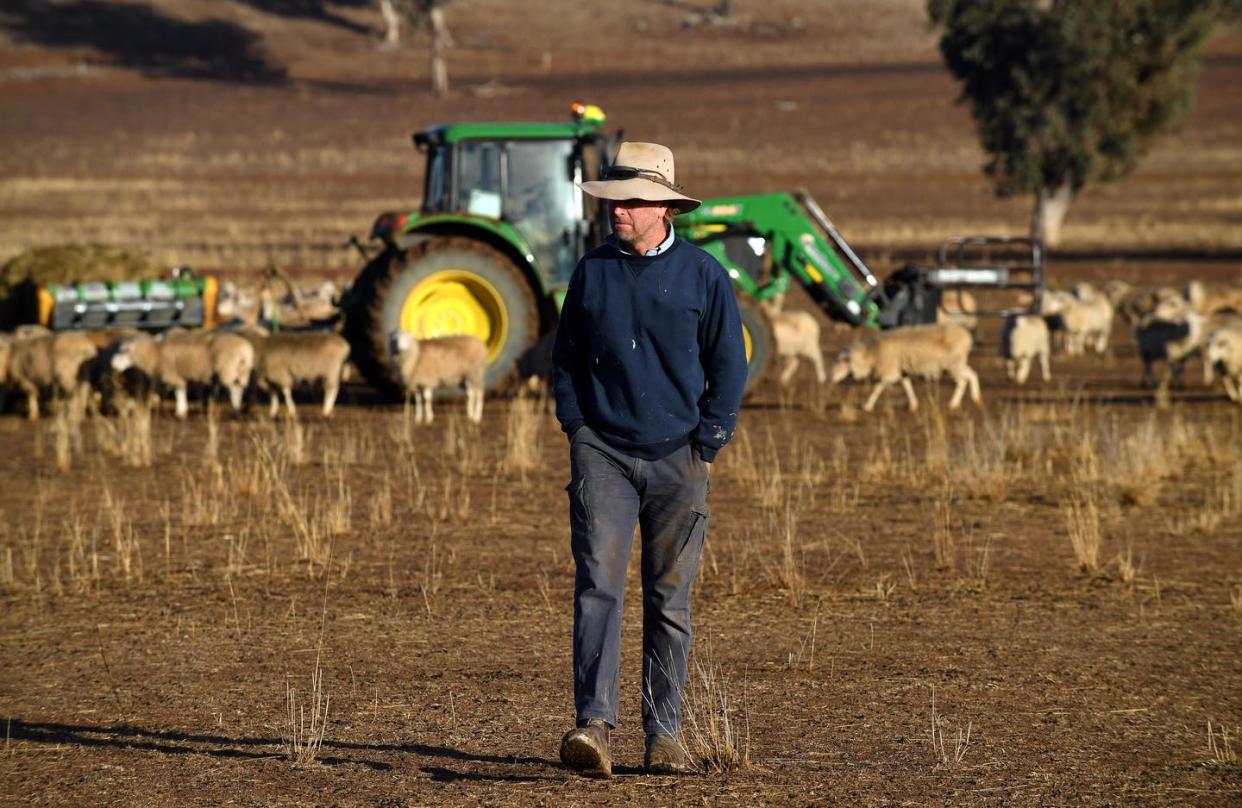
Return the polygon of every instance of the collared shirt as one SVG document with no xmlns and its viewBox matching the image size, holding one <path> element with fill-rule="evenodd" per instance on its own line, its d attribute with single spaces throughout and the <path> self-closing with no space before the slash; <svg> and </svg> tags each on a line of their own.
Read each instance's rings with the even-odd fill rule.
<svg viewBox="0 0 1242 808">
<path fill-rule="evenodd" d="M 670 249 L 675 239 L 675 229 L 670 225 L 668 229 L 668 235 L 660 244 L 644 253 L 646 257 L 658 256 Z M 634 255 L 631 251 L 626 248 L 625 244 L 615 237 L 615 235 L 609 235 L 607 241 L 624 254 L 629 255 Z"/>
</svg>

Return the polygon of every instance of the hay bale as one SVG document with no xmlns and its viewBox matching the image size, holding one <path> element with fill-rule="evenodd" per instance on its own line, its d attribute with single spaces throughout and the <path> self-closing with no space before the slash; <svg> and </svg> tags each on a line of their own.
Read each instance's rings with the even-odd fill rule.
<svg viewBox="0 0 1242 808">
<path fill-rule="evenodd" d="M 122 248 L 97 244 L 69 244 L 35 248 L 13 258 L 0 268 L 0 297 L 8 296 L 14 288 L 26 281 L 39 285 L 88 281 L 119 281 L 158 277 L 161 273 L 151 260 L 145 256 Z"/>
<path fill-rule="evenodd" d="M 122 248 L 97 244 L 68 244 L 35 248 L 13 258 L 0 267 L 0 328 L 9 329 L 20 323 L 33 321 L 35 291 L 38 287 L 53 283 L 68 283 L 88 281 L 115 281 L 157 278 L 163 273 L 148 257 Z"/>
</svg>

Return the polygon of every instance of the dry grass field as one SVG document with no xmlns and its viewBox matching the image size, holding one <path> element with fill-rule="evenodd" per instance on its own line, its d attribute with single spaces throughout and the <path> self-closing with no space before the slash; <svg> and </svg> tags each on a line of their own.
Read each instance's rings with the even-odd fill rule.
<svg viewBox="0 0 1242 808">
<path fill-rule="evenodd" d="M 492 401 L 481 429 L 447 406 L 433 427 L 414 428 L 402 408 L 345 405 L 331 421 L 276 422 L 195 412 L 191 420 L 0 421 L 5 486 L 0 498 L 0 586 L 4 587 L 3 768 L 8 799 L 50 801 L 321 803 L 434 802 L 494 804 L 723 801 L 1002 804 L 1228 803 L 1238 799 L 1239 655 L 1242 626 L 1242 410 L 1196 389 L 1162 412 L 1138 402 L 1130 359 L 1055 364 L 1054 384 L 1006 389 L 998 359 L 979 358 L 988 403 L 983 413 L 944 414 L 945 389 L 919 386 L 925 407 L 911 419 L 894 392 L 871 417 L 858 413 L 861 388 L 763 388 L 744 411 L 743 428 L 714 473 L 710 537 L 696 596 L 698 720 L 731 719 L 747 769 L 673 780 L 638 775 L 636 631 L 627 633 L 620 779 L 607 785 L 573 778 L 556 761 L 556 742 L 571 718 L 568 677 L 572 579 L 562 490 L 568 475 L 565 446 L 552 418 L 528 400 Z M 1108 385 L 1082 385 L 1089 373 Z"/>
<path fill-rule="evenodd" d="M 566 446 L 553 418 L 531 400 L 489 399 L 479 427 L 448 401 L 428 428 L 362 386 L 348 387 L 333 418 L 271 421 L 255 406 L 238 418 L 222 407 L 127 418 L 0 417 L 0 802 L 7 804 L 266 804 L 1238 805 L 1242 796 L 1242 409 L 1199 381 L 1196 359 L 1168 409 L 1153 408 L 1129 334 L 1118 324 L 1109 356 L 1053 357 L 1053 382 L 1012 386 L 988 338 L 975 350 L 986 406 L 947 413 L 948 385 L 916 384 L 924 406 L 910 417 L 897 390 L 864 415 L 862 386 L 816 387 L 804 368 L 790 390 L 766 383 L 745 403 L 738 435 L 714 468 L 709 536 L 696 593 L 690 712 L 708 758 L 731 765 L 680 779 L 639 774 L 637 592 L 627 602 L 618 778 L 604 783 L 575 778 L 558 763 L 557 742 L 572 720 Z M 983 160 L 915 0 L 739 1 L 737 29 L 680 28 L 694 2 L 452 2 L 451 96 L 429 96 L 422 48 L 379 52 L 379 17 L 361 3 L 172 0 L 151 2 L 88 2 L 98 26 L 42 24 L 33 2 L 0 13 L 0 260 L 36 245 L 95 240 L 141 249 L 157 259 L 242 275 L 274 261 L 296 272 L 350 277 L 358 265 L 343 243 L 382 209 L 415 205 L 421 177 L 408 133 L 442 120 L 559 119 L 576 96 L 599 102 L 631 137 L 670 142 L 687 186 L 703 196 L 808 188 L 878 270 L 953 233 L 1023 229 L 1026 203 L 995 200 L 977 168 Z M 1051 280 L 1242 281 L 1241 35 L 1226 30 L 1210 44 L 1196 112 L 1183 135 L 1160 142 L 1131 179 L 1086 193 L 1069 211 L 1066 250 L 1053 256 Z M 850 338 L 824 325 L 826 351 Z"/>
</svg>

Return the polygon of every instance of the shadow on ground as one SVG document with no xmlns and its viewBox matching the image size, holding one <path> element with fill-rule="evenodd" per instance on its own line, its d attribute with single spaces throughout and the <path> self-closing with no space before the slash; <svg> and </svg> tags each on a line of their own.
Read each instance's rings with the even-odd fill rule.
<svg viewBox="0 0 1242 808">
<path fill-rule="evenodd" d="M 102 726 L 48 722 L 28 722 L 10 718 L 0 718 L 0 723 L 5 724 L 8 741 L 88 748 L 135 749 L 170 754 L 199 754 L 220 758 L 252 760 L 285 757 L 284 739 L 276 737 L 229 737 L 222 735 L 185 733 L 180 731 L 147 729 L 130 725 Z M 321 748 L 330 754 L 321 754 L 318 759 L 321 764 L 362 766 L 376 770 L 391 770 L 394 764 L 364 757 L 355 757 L 348 753 L 397 753 L 452 762 L 560 769 L 559 763 L 543 758 L 476 754 L 453 748 L 419 743 L 357 743 L 325 739 Z M 461 772 L 438 766 L 426 766 L 421 769 L 434 779 L 442 781 L 461 780 L 524 781 L 559 778 L 527 771 L 507 773 Z"/>
<path fill-rule="evenodd" d="M 313 20 L 337 26 L 355 33 L 368 35 L 376 32 L 369 26 L 357 23 L 336 13 L 335 7 L 343 7 L 354 8 L 375 6 L 375 12 L 378 19 L 378 5 L 371 0 L 238 0 L 240 3 L 269 14 L 290 18 Z"/>
<path fill-rule="evenodd" d="M 109 64 L 136 69 L 153 76 L 269 84 L 285 82 L 288 74 L 284 67 L 269 60 L 262 49 L 258 35 L 235 23 L 218 19 L 187 21 L 164 16 L 153 8 L 105 0 L 81 0 L 73 3 L 50 5 L 43 0 L 6 0 L 0 13 L 0 26 L 9 31 L 16 41 L 57 48 L 90 47 L 98 50 Z"/>
</svg>

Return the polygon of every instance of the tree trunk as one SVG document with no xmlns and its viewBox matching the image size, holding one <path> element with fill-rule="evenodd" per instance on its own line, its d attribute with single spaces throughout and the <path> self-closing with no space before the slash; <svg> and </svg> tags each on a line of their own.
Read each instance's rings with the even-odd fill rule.
<svg viewBox="0 0 1242 808">
<path fill-rule="evenodd" d="M 1054 247 L 1059 245 L 1061 238 L 1061 228 L 1073 195 L 1072 185 L 1066 183 L 1054 189 L 1043 189 L 1038 193 L 1031 225 L 1031 237 L 1042 241 L 1046 247 Z"/>
<path fill-rule="evenodd" d="M 443 17 L 443 10 L 437 6 L 430 9 L 429 14 L 429 23 L 432 37 L 431 54 L 431 69 L 432 91 L 437 96 L 446 96 L 449 89 L 448 74 L 444 51 L 453 46 L 453 41 Z"/>
<path fill-rule="evenodd" d="M 400 34 L 400 16 L 392 0 L 380 0 L 380 9 L 385 25 L 384 45 L 391 48 L 399 44 Z"/>
</svg>

